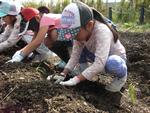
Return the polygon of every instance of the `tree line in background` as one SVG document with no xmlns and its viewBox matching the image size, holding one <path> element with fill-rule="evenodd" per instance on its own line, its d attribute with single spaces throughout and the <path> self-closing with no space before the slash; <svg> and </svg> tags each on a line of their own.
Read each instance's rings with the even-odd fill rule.
<svg viewBox="0 0 150 113">
<path fill-rule="evenodd" d="M 109 0 L 106 0 L 105 4 L 103 1 L 104 0 L 78 0 L 85 3 L 90 6 L 95 8 L 107 17 L 109 17 L 110 12 L 110 8 L 111 6 L 112 16 L 112 20 L 115 22 L 127 23 L 130 22 L 138 23 L 140 22 L 139 19 L 144 18 L 143 23 L 150 23 L 150 1 L 148 0 L 121 0 L 120 2 L 116 2 L 116 0 L 112 3 L 109 3 Z M 25 7 L 28 6 L 34 7 L 36 8 L 40 6 L 44 5 L 48 7 L 49 7 L 50 11 L 54 13 L 61 13 L 64 7 L 68 4 L 73 1 L 78 1 L 76 0 L 58 0 L 58 2 L 53 2 L 56 0 L 49 0 L 46 2 L 37 3 L 33 1 L 24 2 L 23 4 Z M 142 10 L 144 10 L 144 11 L 142 14 Z M 141 9 L 142 8 L 144 9 Z M 144 17 L 141 17 L 142 16 Z"/>
</svg>

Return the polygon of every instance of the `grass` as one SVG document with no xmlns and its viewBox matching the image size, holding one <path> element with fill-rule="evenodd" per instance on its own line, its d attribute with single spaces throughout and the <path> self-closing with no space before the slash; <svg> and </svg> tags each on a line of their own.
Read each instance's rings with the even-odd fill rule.
<svg viewBox="0 0 150 113">
<path fill-rule="evenodd" d="M 150 23 L 142 24 L 142 25 L 135 23 L 127 23 L 121 24 L 121 23 L 116 26 L 118 26 L 118 30 L 124 32 L 129 32 L 127 31 L 134 32 L 150 32 Z"/>
<path fill-rule="evenodd" d="M 118 19 L 120 20 L 116 19 L 117 18 L 117 14 L 116 16 L 115 14 L 113 18 L 114 22 L 117 21 L 118 31 L 125 32 L 129 32 L 127 31 L 134 32 L 150 32 L 150 23 L 146 23 L 141 25 L 139 24 L 137 24 L 137 22 L 135 18 L 137 18 L 136 16 L 133 21 L 131 17 L 131 15 L 132 17 L 134 13 L 135 15 L 135 11 L 133 12 L 132 10 L 131 13 L 126 13 L 128 14 L 126 16 L 128 17 L 122 17 Z M 61 13 L 62 9 L 68 4 L 69 4 L 70 1 L 69 0 L 65 0 L 63 4 L 62 4 L 59 2 L 57 2 L 56 6 L 52 6 L 49 4 L 44 3 L 46 2 L 41 2 L 40 4 L 34 1 L 23 2 L 23 5 L 26 7 L 33 7 L 37 8 L 41 6 L 45 6 L 44 5 L 49 7 L 51 10 L 51 12 L 56 13 Z M 129 21 L 131 22 L 126 23 L 122 23 L 125 22 L 126 19 L 126 22 L 128 18 L 129 19 L 131 20 L 128 20 Z M 122 22 L 118 24 L 119 20 L 120 22 Z M 130 16 L 128 15 L 130 14 Z M 134 21 L 135 19 L 135 23 Z"/>
<path fill-rule="evenodd" d="M 129 97 L 131 102 L 133 103 L 131 104 L 135 104 L 137 101 L 136 93 L 135 86 L 132 84 L 130 84 L 128 90 Z"/>
<path fill-rule="evenodd" d="M 25 7 L 31 7 L 38 8 L 38 7 L 46 5 L 45 3 L 40 4 L 34 1 L 26 1 L 28 2 L 24 2 L 21 4 Z"/>
</svg>

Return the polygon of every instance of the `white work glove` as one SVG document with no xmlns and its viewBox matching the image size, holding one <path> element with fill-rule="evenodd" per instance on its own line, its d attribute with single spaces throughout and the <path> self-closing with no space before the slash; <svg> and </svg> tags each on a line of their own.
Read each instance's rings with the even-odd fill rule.
<svg viewBox="0 0 150 113">
<path fill-rule="evenodd" d="M 11 60 L 10 60 L 5 63 L 12 62 L 10 63 L 17 62 L 21 62 L 24 58 L 25 57 L 22 53 L 22 51 L 18 50 L 20 51 L 18 51 L 13 55 Z"/>
<path fill-rule="evenodd" d="M 60 73 L 60 75 L 56 75 L 52 78 L 54 79 L 56 84 L 57 84 L 64 80 L 65 78 L 65 74 L 64 73 Z M 51 79 L 53 75 L 51 75 L 47 77 L 47 80 L 51 80 Z"/>
<path fill-rule="evenodd" d="M 62 80 L 59 84 L 66 86 L 73 86 L 77 85 L 80 81 L 80 79 L 76 76 L 70 79 L 71 80 L 65 81 L 63 82 Z"/>
</svg>

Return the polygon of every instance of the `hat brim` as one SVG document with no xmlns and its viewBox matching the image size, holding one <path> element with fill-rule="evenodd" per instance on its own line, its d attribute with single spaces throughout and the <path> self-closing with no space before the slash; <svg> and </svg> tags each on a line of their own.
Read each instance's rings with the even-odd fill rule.
<svg viewBox="0 0 150 113">
<path fill-rule="evenodd" d="M 71 29 L 67 28 L 64 28 L 58 29 L 58 39 L 61 40 L 71 40 L 75 39 L 80 30 L 80 27 L 75 27 L 77 28 L 69 28 Z"/>
<path fill-rule="evenodd" d="M 0 17 L 3 17 L 7 15 L 6 13 L 0 12 Z"/>
</svg>

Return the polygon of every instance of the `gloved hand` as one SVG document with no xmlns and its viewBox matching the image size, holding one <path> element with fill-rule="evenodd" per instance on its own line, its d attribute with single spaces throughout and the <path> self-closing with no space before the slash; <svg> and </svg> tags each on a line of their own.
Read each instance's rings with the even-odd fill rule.
<svg viewBox="0 0 150 113">
<path fill-rule="evenodd" d="M 65 81 L 63 82 L 62 80 L 59 84 L 66 86 L 73 86 L 77 85 L 80 81 L 80 79 L 76 76 L 70 79 L 71 80 Z"/>
<path fill-rule="evenodd" d="M 26 56 L 23 55 L 21 50 L 17 51 L 12 57 L 13 58 L 5 63 L 7 63 L 12 62 L 10 63 L 17 62 L 21 62 L 24 58 Z"/>
<path fill-rule="evenodd" d="M 64 80 L 65 78 L 65 77 L 64 73 L 60 73 L 60 75 L 56 75 L 52 78 L 54 79 L 56 84 L 57 84 Z M 47 77 L 47 80 L 50 80 L 51 79 L 53 75 L 51 75 Z"/>
</svg>

